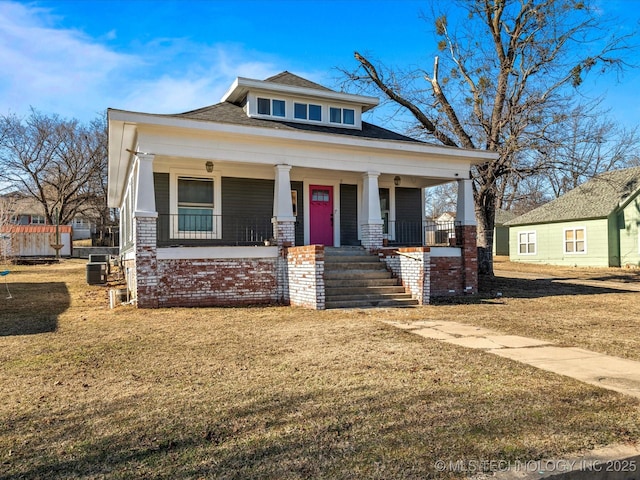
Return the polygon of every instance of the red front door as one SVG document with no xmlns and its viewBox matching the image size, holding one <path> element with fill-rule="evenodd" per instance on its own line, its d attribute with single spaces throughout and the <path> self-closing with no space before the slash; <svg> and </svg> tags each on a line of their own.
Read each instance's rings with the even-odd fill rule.
<svg viewBox="0 0 640 480">
<path fill-rule="evenodd" d="M 327 246 L 333 246 L 334 231 L 333 228 L 334 221 L 333 216 L 333 186 L 328 186 L 310 185 L 310 190 L 309 194 L 310 202 L 310 244 L 321 244 Z"/>
</svg>

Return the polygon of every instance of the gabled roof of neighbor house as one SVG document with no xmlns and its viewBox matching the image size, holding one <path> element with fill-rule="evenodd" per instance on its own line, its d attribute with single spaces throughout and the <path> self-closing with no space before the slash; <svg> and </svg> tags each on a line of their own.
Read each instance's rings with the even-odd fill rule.
<svg viewBox="0 0 640 480">
<path fill-rule="evenodd" d="M 548 223 L 554 223 L 566 221 L 605 218 L 640 192 L 640 166 L 626 169 L 607 172 L 592 179 L 552 201 L 514 219 L 506 223 L 507 226 Z"/>
<path fill-rule="evenodd" d="M 501 226 L 517 217 L 517 215 L 510 211 L 505 210 L 501 209 L 496 209 L 495 214 L 495 226 Z"/>
</svg>

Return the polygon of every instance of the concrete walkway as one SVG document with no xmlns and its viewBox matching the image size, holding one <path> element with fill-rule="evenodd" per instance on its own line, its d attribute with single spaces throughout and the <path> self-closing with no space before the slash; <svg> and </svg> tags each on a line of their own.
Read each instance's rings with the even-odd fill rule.
<svg viewBox="0 0 640 480">
<path fill-rule="evenodd" d="M 479 349 L 548 371 L 567 376 L 587 383 L 635 397 L 640 398 L 640 362 L 615 357 L 573 347 L 558 347 L 549 342 L 531 338 L 505 334 L 484 328 L 456 322 L 442 321 L 423 321 L 403 322 L 382 320 L 383 322 L 423 337 L 474 349 Z"/>
</svg>

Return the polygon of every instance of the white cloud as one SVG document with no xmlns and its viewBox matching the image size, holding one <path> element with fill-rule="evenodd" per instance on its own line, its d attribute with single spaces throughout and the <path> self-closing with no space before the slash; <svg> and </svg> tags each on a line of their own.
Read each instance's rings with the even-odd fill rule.
<svg viewBox="0 0 640 480">
<path fill-rule="evenodd" d="M 237 76 L 262 79 L 280 72 L 274 62 L 249 60 L 252 54 L 243 51 L 241 47 L 233 45 L 224 45 L 204 46 L 177 40 L 165 45 L 161 54 L 162 60 L 146 57 L 151 71 L 147 73 L 146 78 L 139 78 L 129 82 L 117 108 L 155 113 L 179 113 L 217 103 Z M 161 66 L 167 70 L 164 74 L 158 71 Z"/>
<path fill-rule="evenodd" d="M 133 40 L 132 52 L 120 53 L 109 47 L 108 42 L 119 37 L 119 31 L 112 29 L 98 39 L 78 30 L 60 27 L 64 20 L 50 11 L 28 4 L 0 0 L 0 65 L 4 66 L 0 80 L 0 114 L 13 113 L 26 114 L 31 106 L 45 113 L 56 113 L 68 118 L 74 117 L 87 122 L 108 107 L 129 110 L 157 113 L 178 113 L 217 103 L 237 76 L 262 79 L 289 68 L 281 58 L 256 51 L 249 51 L 242 45 L 221 43 L 209 45 L 178 38 L 156 38 L 145 44 Z M 317 74 L 294 71 L 301 76 L 323 83 Z"/>
<path fill-rule="evenodd" d="M 104 88 L 105 81 L 111 73 L 135 61 L 135 57 L 114 52 L 95 42 L 81 32 L 68 29 L 57 29 L 53 27 L 56 19 L 46 10 L 11 2 L 0 2 L 0 62 L 3 66 L 3 77 L 0 81 L 0 113 L 25 113 L 30 106 L 42 111 L 59 113 L 64 116 L 92 117 L 104 107 L 99 104 L 92 105 L 88 103 L 95 99 L 99 91 Z"/>
</svg>

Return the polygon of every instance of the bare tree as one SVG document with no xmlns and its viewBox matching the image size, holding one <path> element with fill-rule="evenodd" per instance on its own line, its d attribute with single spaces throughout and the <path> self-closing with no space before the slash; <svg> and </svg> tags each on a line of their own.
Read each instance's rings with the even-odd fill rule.
<svg viewBox="0 0 640 480">
<path fill-rule="evenodd" d="M 3 263 L 7 263 L 8 257 L 12 254 L 11 250 L 12 244 L 12 235 L 10 230 L 10 226 L 12 223 L 12 217 L 14 213 L 15 199 L 15 195 L 0 195 L 0 257 Z"/>
<path fill-rule="evenodd" d="M 628 129 L 621 127 L 592 107 L 579 106 L 566 114 L 564 122 L 549 129 L 545 138 L 541 140 L 535 154 L 537 158 L 536 163 L 544 167 L 539 169 L 542 176 L 550 187 L 554 197 L 559 196 L 601 173 L 611 170 L 632 166 L 640 151 L 640 144 L 636 129 Z"/>
<path fill-rule="evenodd" d="M 449 183 L 425 189 L 425 201 L 427 217 L 434 219 L 446 212 L 450 212 L 455 211 L 457 200 L 457 185 L 454 183 Z"/>
<path fill-rule="evenodd" d="M 345 72 L 349 82 L 363 90 L 379 89 L 394 103 L 401 106 L 415 118 L 420 136 L 445 145 L 499 152 L 499 159 L 478 166 L 473 170 L 476 216 L 478 221 L 479 273 L 492 274 L 492 246 L 496 204 L 499 200 L 501 182 L 510 176 L 523 177 L 536 173 L 539 166 L 534 155 L 522 153 L 534 150 L 550 129 L 564 121 L 562 113 L 568 111 L 575 100 L 572 92 L 581 85 L 584 75 L 593 70 L 606 71 L 626 65 L 619 56 L 626 47 L 628 36 L 617 34 L 586 1 L 568 0 L 458 0 L 452 3 L 457 9 L 457 16 L 431 13 L 441 57 L 436 55 L 432 71 L 397 72 L 373 63 L 356 51 L 355 57 L 359 64 L 355 71 Z"/>
<path fill-rule="evenodd" d="M 82 125 L 76 120 L 64 120 L 55 115 L 48 116 L 32 110 L 30 115 L 24 119 L 14 115 L 0 116 L 0 178 L 13 186 L 22 194 L 33 198 L 42 205 L 47 223 L 53 224 L 57 221 L 54 214 L 58 214 L 60 223 L 67 224 L 77 215 L 99 219 L 106 208 L 106 198 L 104 191 L 106 182 L 107 154 L 106 121 L 102 116 L 87 125 Z"/>
</svg>

